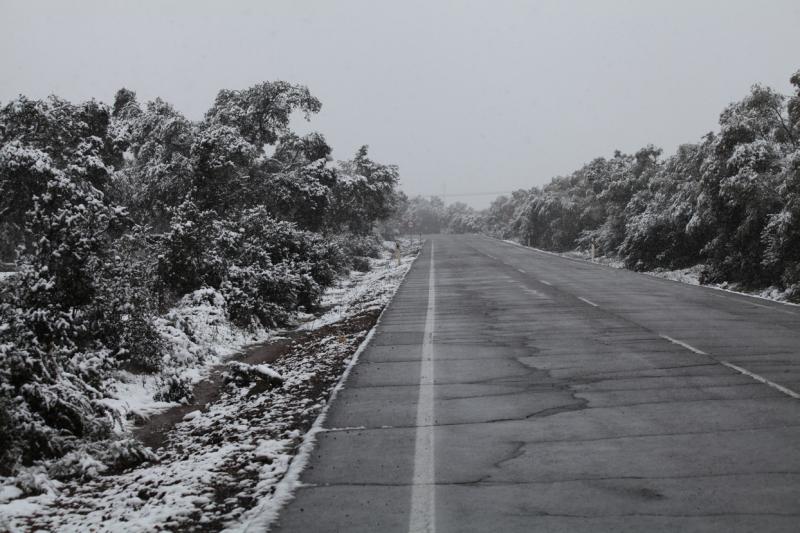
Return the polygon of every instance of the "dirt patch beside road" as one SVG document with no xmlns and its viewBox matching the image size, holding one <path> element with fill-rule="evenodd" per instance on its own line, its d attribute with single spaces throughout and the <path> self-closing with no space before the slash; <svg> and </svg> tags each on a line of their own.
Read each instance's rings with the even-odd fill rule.
<svg viewBox="0 0 800 533">
<path fill-rule="evenodd" d="M 198 410 L 202 411 L 219 399 L 224 385 L 224 373 L 228 367 L 228 362 L 212 367 L 208 378 L 195 384 L 193 388 L 191 401 L 171 408 L 148 419 L 134 430 L 134 436 L 153 449 L 161 448 L 166 442 L 169 431 L 189 413 Z M 263 343 L 256 344 L 247 348 L 243 352 L 232 357 L 229 361 L 237 361 L 249 364 L 270 364 L 289 351 L 293 343 L 292 338 L 297 337 L 302 337 L 301 332 L 290 332 L 285 336 Z"/>
</svg>

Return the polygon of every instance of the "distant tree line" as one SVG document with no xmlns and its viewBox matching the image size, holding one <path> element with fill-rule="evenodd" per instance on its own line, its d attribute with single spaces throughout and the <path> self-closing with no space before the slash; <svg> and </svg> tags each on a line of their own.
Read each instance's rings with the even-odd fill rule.
<svg viewBox="0 0 800 533">
<path fill-rule="evenodd" d="M 562 251 L 588 247 L 593 240 L 601 253 L 618 256 L 633 270 L 676 269 L 704 263 L 703 282 L 732 282 L 749 289 L 776 286 L 794 291 L 794 298 L 800 297 L 800 71 L 790 77 L 795 93 L 788 97 L 760 85 L 753 86 L 747 97 L 726 107 L 720 115 L 718 132 L 708 133 L 697 143 L 681 145 L 675 154 L 664 158 L 661 150 L 649 145 L 632 154 L 615 153 L 611 158 L 597 158 L 567 176 L 554 178 L 549 184 L 497 198 L 481 216 L 481 227 L 488 233 L 549 250 Z"/>
<path fill-rule="evenodd" d="M 427 197 L 417 196 L 410 198 L 401 193 L 397 206 L 397 210 L 390 219 L 392 228 L 406 233 L 424 234 L 443 233 L 477 233 L 484 230 L 485 223 L 484 214 L 461 202 L 452 203 L 446 206 L 443 200 L 436 196 Z"/>
<path fill-rule="evenodd" d="M 333 162 L 329 145 L 320 133 L 299 136 L 290 129 L 290 118 L 296 111 L 308 116 L 319 111 L 321 104 L 305 87 L 278 81 L 259 84 L 244 90 L 221 90 L 202 121 L 191 121 L 161 98 L 141 105 L 133 91 L 120 89 L 111 106 L 92 100 L 77 105 L 54 96 L 38 101 L 21 96 L 0 107 L 0 260 L 16 262 L 18 273 L 0 284 L 0 475 L 43 458 L 64 457 L 83 443 L 111 440 L 114 414 L 103 405 L 105 385 L 114 369 L 158 373 L 166 357 L 164 342 L 154 327 L 154 319 L 192 291 L 210 288 L 222 294 L 230 320 L 245 328 L 269 327 L 285 323 L 290 314 L 301 307 L 310 310 L 339 273 L 365 264 L 364 256 L 378 253 L 374 227 L 393 213 L 398 202 L 398 168 L 371 160 L 364 145 L 350 161 Z M 131 443 L 98 446 L 95 451 L 110 461 L 132 461 L 144 452 Z"/>
</svg>

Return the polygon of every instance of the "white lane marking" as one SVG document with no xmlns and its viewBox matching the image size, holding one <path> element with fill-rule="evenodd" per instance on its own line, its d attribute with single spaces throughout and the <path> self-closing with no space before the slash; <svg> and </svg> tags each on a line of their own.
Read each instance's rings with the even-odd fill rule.
<svg viewBox="0 0 800 533">
<path fill-rule="evenodd" d="M 694 347 L 684 342 L 662 334 L 661 337 L 675 344 L 683 347 L 697 354 L 702 355 L 710 355 L 705 352 Z"/>
<path fill-rule="evenodd" d="M 636 272 L 623 268 L 618 268 L 610 267 L 609 272 L 618 273 L 627 273 L 650 277 L 650 278 L 664 282 L 681 284 L 688 287 L 692 286 L 711 291 L 716 290 L 720 291 L 744 298 L 756 298 L 771 301 L 772 303 L 784 306 L 790 306 L 795 309 L 800 308 L 800 304 L 795 304 L 788 302 L 767 299 L 759 296 L 710 286 L 698 285 L 692 285 L 682 281 L 665 278 L 660 277 L 647 272 Z M 559 253 L 547 251 L 542 249 L 527 246 L 517 243 L 482 235 L 486 239 L 500 242 L 504 244 L 521 248 L 533 252 L 555 256 L 566 260 L 584 264 L 606 266 L 586 259 L 577 259 L 565 256 Z M 787 309 L 782 309 L 774 305 L 772 306 L 764 306 L 774 311 L 793 316 L 798 316 L 798 313 L 792 311 Z M 742 303 L 741 299 L 711 294 L 715 296 Z"/>
<path fill-rule="evenodd" d="M 435 505 L 434 418 L 434 358 L 433 339 L 435 327 L 435 303 L 436 299 L 435 284 L 434 242 L 431 246 L 428 301 L 422 350 L 419 391 L 416 422 L 416 434 L 409 528 L 409 532 L 435 532 Z"/>
<path fill-rule="evenodd" d="M 544 294 L 538 291 L 531 289 L 525 289 L 525 291 L 529 294 L 538 298 L 546 300 L 550 300 L 551 299 Z"/>
<path fill-rule="evenodd" d="M 524 269 L 518 268 L 517 271 L 523 274 L 526 274 L 526 271 Z"/>
<path fill-rule="evenodd" d="M 661 337 L 685 348 L 697 354 L 709 356 L 710 357 L 724 366 L 751 378 L 777 390 L 795 399 L 800 399 L 800 393 L 794 391 L 790 389 L 752 372 L 744 368 L 725 360 L 719 359 L 686 343 L 665 335 L 660 335 Z"/>
<path fill-rule="evenodd" d="M 769 386 L 795 399 L 800 399 L 800 394 L 794 391 L 769 380 L 761 376 L 751 372 L 743 368 L 724 360 L 720 360 L 720 363 L 727 367 L 739 372 Z"/>
<path fill-rule="evenodd" d="M 550 282 L 543 280 L 540 279 L 539 282 L 543 284 L 548 286 L 552 286 L 552 284 Z"/>
<path fill-rule="evenodd" d="M 599 304 L 593 302 L 587 299 L 582 297 L 578 297 L 578 299 L 594 307 L 599 307 Z"/>
</svg>

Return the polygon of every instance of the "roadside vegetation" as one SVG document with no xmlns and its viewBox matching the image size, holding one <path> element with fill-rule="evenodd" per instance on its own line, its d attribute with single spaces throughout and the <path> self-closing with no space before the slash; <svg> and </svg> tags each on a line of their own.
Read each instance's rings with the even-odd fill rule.
<svg viewBox="0 0 800 533">
<path fill-rule="evenodd" d="M 598 254 L 616 258 L 628 268 L 639 271 L 683 269 L 700 265 L 700 283 L 727 283 L 749 291 L 774 287 L 791 299 L 800 301 L 800 71 L 790 77 L 796 93 L 786 96 L 756 84 L 746 97 L 727 106 L 720 115 L 718 131 L 706 133 L 699 142 L 681 145 L 675 154 L 663 157 L 662 150 L 649 144 L 632 154 L 617 152 L 611 157 L 596 158 L 571 174 L 554 178 L 548 184 L 497 198 L 486 211 L 477 212 L 457 203 L 445 208 L 440 200 L 419 198 L 406 201 L 402 217 L 420 228 L 455 232 L 481 232 L 551 251 L 588 250 L 594 242 Z"/>
<path fill-rule="evenodd" d="M 177 332 L 191 340 L 196 332 L 171 310 L 182 305 L 217 308 L 224 321 L 244 330 L 262 330 L 287 325 L 295 314 L 314 311 L 326 287 L 351 268 L 368 269 L 366 257 L 379 255 L 381 239 L 377 227 L 392 214 L 398 201 L 398 168 L 371 160 L 365 145 L 348 161 L 335 162 L 322 134 L 296 135 L 289 126 L 293 115 L 318 113 L 322 104 L 303 86 L 268 81 L 243 90 L 221 90 L 202 121 L 191 121 L 162 99 L 141 104 L 132 90 L 120 90 L 111 106 L 94 100 L 75 104 L 54 96 L 39 101 L 20 97 L 0 107 L 0 262 L 15 264 L 16 273 L 0 279 L 0 476 L 14 475 L 30 465 L 46 465 L 46 475 L 58 479 L 81 477 L 130 466 L 153 455 L 123 430 L 110 388 L 118 372 L 159 377 L 158 396 L 165 401 L 180 401 L 192 390 L 178 370 L 197 364 L 202 353 L 180 353 L 173 341 Z M 23 490 L 43 490 L 33 473 Z"/>
</svg>

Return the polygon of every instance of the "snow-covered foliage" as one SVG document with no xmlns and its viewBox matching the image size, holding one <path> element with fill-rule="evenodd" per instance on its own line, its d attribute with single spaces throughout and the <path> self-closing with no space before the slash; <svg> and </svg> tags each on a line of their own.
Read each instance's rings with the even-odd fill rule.
<svg viewBox="0 0 800 533">
<path fill-rule="evenodd" d="M 92 454 L 70 454 L 64 458 L 62 468 L 71 470 L 73 479 L 60 481 L 35 468 L 27 468 L 16 477 L 14 485 L 0 483 L 0 529 L 58 531 L 120 531 L 245 530 L 249 524 L 263 530 L 292 490 L 297 478 L 287 475 L 290 465 L 295 472 L 302 461 L 292 457 L 314 437 L 305 433 L 322 412 L 343 371 L 348 368 L 380 309 L 388 302 L 413 261 L 413 254 L 406 255 L 398 268 L 386 253 L 382 260 L 372 260 L 375 267 L 367 274 L 352 273 L 324 293 L 323 300 L 331 309 L 319 318 L 305 323 L 288 353 L 270 364 L 227 363 L 220 369 L 228 377 L 222 385 L 221 397 L 210 405 L 193 407 L 180 417 L 156 457 L 141 458 L 145 463 L 131 469 L 109 469 Z M 175 310 L 175 319 L 187 319 L 193 324 L 186 329 L 197 333 L 199 345 L 210 346 L 210 334 L 217 316 L 211 310 L 225 304 L 220 294 L 207 288 L 186 296 Z M 108 453 L 130 457 L 130 440 L 115 441 Z M 237 341 L 221 330 L 218 347 L 237 346 Z M 135 388 L 120 389 L 120 396 L 131 401 Z"/>
<path fill-rule="evenodd" d="M 399 177 L 399 172 L 397 166 L 380 164 L 368 158 L 368 148 L 365 144 L 358 150 L 353 160 L 340 162 L 338 166 L 340 177 L 332 189 L 331 224 L 341 230 L 346 230 L 356 234 L 370 234 L 374 221 L 384 219 L 390 216 L 396 207 L 398 197 L 395 190 Z"/>
<path fill-rule="evenodd" d="M 20 464 L 77 453 L 84 443 L 112 438 L 113 415 L 102 402 L 108 373 L 133 350 L 160 348 L 152 324 L 141 320 L 146 308 L 136 308 L 134 298 L 125 298 L 124 279 L 114 278 L 113 273 L 121 258 L 108 255 L 113 248 L 109 243 L 125 210 L 104 203 L 102 194 L 88 183 L 76 183 L 60 173 L 48 182 L 43 193 L 35 198 L 25 228 L 27 239 L 18 264 L 19 272 L 6 286 L 0 305 L 0 431 L 4 436 L 2 470 L 9 474 Z M 56 462 L 57 476 L 74 471 Z M 123 314 L 128 317 L 125 321 L 118 318 Z"/>
<path fill-rule="evenodd" d="M 306 87 L 269 81 L 241 91 L 221 90 L 204 120 L 193 123 L 161 98 L 140 106 L 133 91 L 120 89 L 111 107 L 93 100 L 76 105 L 54 96 L 41 101 L 20 97 L 0 107 L 0 262 L 15 262 L 17 272 L 0 283 L 0 476 L 36 470 L 53 478 L 90 477 L 114 471 L 150 457 L 137 441 L 129 440 L 129 416 L 145 416 L 156 408 L 186 399 L 204 367 L 219 361 L 226 343 L 235 347 L 316 308 L 324 291 L 352 267 L 365 268 L 365 256 L 374 254 L 374 225 L 389 216 L 396 201 L 397 168 L 370 160 L 364 147 L 349 161 L 333 164 L 324 137 L 316 132 L 299 138 L 289 127 L 292 112 L 317 113 L 321 105 Z"/>
<path fill-rule="evenodd" d="M 705 283 L 733 283 L 742 288 L 758 289 L 774 286 L 800 300 L 800 71 L 790 78 L 796 93 L 789 98 L 756 84 L 745 98 L 728 106 L 720 116 L 718 132 L 706 135 L 699 143 L 682 145 L 674 155 L 662 159 L 660 150 L 649 145 L 632 155 L 617 153 L 610 159 L 598 158 L 568 176 L 555 178 L 547 186 L 497 198 L 483 216 L 483 230 L 500 238 L 514 238 L 522 243 L 549 250 L 564 251 L 577 247 L 587 251 L 593 244 L 598 254 L 619 256 L 628 268 L 639 270 L 684 269 L 703 263 L 700 280 Z"/>
</svg>

